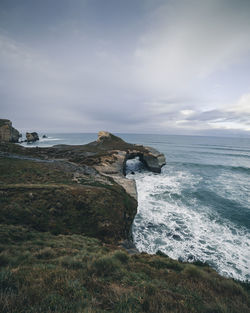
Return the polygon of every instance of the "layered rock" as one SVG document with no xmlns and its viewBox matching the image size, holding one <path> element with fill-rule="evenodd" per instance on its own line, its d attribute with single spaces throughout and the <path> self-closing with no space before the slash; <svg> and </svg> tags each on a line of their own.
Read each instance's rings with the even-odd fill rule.
<svg viewBox="0 0 250 313">
<path fill-rule="evenodd" d="M 98 138 L 96 142 L 91 143 L 88 145 L 93 145 L 97 147 L 101 150 L 106 150 L 114 152 L 100 157 L 100 162 L 94 166 L 99 172 L 103 174 L 111 177 L 126 190 L 126 192 L 136 199 L 137 199 L 137 194 L 135 181 L 126 179 L 125 175 L 126 171 L 126 161 L 133 158 L 138 157 L 141 162 L 152 172 L 160 173 L 162 168 L 166 163 L 165 156 L 161 153 L 154 149 L 150 147 L 145 147 L 141 145 L 130 144 L 125 142 L 120 138 L 108 132 L 100 131 L 98 134 Z"/>
<path fill-rule="evenodd" d="M 18 141 L 21 136 L 21 135 L 13 126 L 12 128 L 12 123 L 10 120 L 6 119 L 0 119 L 0 141 L 9 142 L 18 142 Z"/>
<path fill-rule="evenodd" d="M 117 166 L 125 175 L 125 165 L 127 160 L 132 158 L 139 157 L 140 161 L 152 172 L 160 173 L 162 167 L 166 164 L 166 160 L 164 155 L 155 149 L 154 148 L 140 145 L 127 143 L 119 137 L 112 134 L 101 130 L 98 134 L 98 140 L 87 145 L 91 146 L 95 146 L 101 150 L 105 150 L 114 151 L 114 153 L 118 153 L 120 157 L 120 161 L 117 162 L 119 163 L 111 161 L 108 163 L 114 163 L 113 166 L 117 172 Z M 122 164 L 120 163 L 122 159 Z"/>
</svg>

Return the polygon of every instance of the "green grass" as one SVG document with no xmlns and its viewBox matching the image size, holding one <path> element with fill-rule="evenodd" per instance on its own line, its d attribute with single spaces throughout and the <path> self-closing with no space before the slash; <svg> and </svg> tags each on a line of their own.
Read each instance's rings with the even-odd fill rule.
<svg viewBox="0 0 250 313">
<path fill-rule="evenodd" d="M 103 178 L 99 175 L 97 180 L 94 176 L 82 174 L 81 179 L 74 181 L 74 175 L 77 170 L 81 173 L 81 169 L 76 166 L 61 162 L 60 164 L 56 163 L 37 162 L 30 160 L 25 160 L 4 158 L 0 158 L 0 223 L 11 225 L 20 225 L 27 226 L 39 231 L 49 231 L 55 234 L 83 234 L 94 237 L 103 238 L 104 241 L 115 242 L 126 238 L 135 214 L 137 204 L 135 200 L 126 194 L 125 190 L 111 179 Z"/>
<path fill-rule="evenodd" d="M 72 184 L 72 173 L 68 172 L 61 171 L 60 169 L 55 167 L 52 163 L 33 162 L 29 160 L 25 160 L 4 158 L 5 159 L 1 159 L 0 166 L 0 171 L 1 175 L 0 180 L 0 184 L 14 184 L 25 183 L 27 184 L 36 182 L 38 184 L 47 183 L 45 184 L 52 183 L 52 184 L 65 183 Z"/>
<path fill-rule="evenodd" d="M 127 238 L 136 210 L 136 201 L 126 194 L 123 188 L 110 179 L 101 176 L 81 175 L 74 179 L 76 171 L 84 170 L 71 163 L 50 163 L 4 158 L 0 159 L 0 313 L 48 313 L 52 312 L 63 313 L 100 313 L 104 312 L 127 313 L 157 312 L 188 313 L 196 312 L 215 313 L 250 313 L 250 284 L 236 281 L 222 277 L 204 263 L 188 264 L 173 260 L 159 251 L 155 256 L 144 253 L 131 255 L 118 247 L 118 241 Z M 103 151 L 92 145 L 54 149 L 25 149 L 17 145 L 0 143 L 0 151 L 38 157 L 55 156 L 59 158 L 67 157 L 70 151 L 70 160 L 85 165 L 89 157 L 89 165 L 106 155 L 111 147 L 108 141 Z M 84 153 L 87 148 L 94 152 L 94 156 L 86 157 Z M 130 145 L 120 141 L 117 143 L 127 149 Z"/>
<path fill-rule="evenodd" d="M 98 240 L 81 235 L 54 235 L 50 233 L 33 231 L 26 227 L 9 225 L 0 225 L 0 258 L 1 262 L 0 275 L 0 313 L 49 312 L 113 312 L 117 313 L 122 312 L 182 312 L 249 312 L 249 290 L 240 284 L 230 279 L 223 278 L 210 268 L 205 266 L 197 266 L 192 264 L 180 263 L 165 256 L 141 254 L 131 255 L 115 246 L 102 243 Z"/>
</svg>

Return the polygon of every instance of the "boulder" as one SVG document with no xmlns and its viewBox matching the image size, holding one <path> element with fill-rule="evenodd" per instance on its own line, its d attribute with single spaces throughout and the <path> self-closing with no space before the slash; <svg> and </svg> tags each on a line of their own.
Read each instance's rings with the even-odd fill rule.
<svg viewBox="0 0 250 313">
<path fill-rule="evenodd" d="M 38 140 L 39 140 L 39 136 L 38 136 L 37 132 L 31 132 L 33 133 L 26 132 L 26 138 L 28 143 L 30 142 L 34 142 Z"/>
<path fill-rule="evenodd" d="M 21 135 L 13 126 L 12 128 L 12 123 L 10 120 L 6 119 L 0 119 L 0 141 L 9 142 L 18 142 L 18 141 L 21 136 Z"/>
</svg>

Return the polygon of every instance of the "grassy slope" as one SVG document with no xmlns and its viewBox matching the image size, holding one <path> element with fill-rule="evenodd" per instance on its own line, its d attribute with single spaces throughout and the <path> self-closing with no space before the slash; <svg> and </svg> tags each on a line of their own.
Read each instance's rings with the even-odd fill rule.
<svg viewBox="0 0 250 313">
<path fill-rule="evenodd" d="M 0 309 L 1 313 L 14 312 L 22 313 L 35 312 L 134 312 L 214 312 L 249 312 L 249 295 L 244 287 L 230 279 L 223 278 L 209 267 L 180 263 L 165 256 L 141 254 L 131 256 L 112 245 L 105 245 L 96 239 L 78 235 L 55 235 L 33 231 L 21 226 L 0 225 Z"/>
<path fill-rule="evenodd" d="M 81 175 L 77 183 L 74 179 L 74 173 L 65 169 L 61 164 L 58 169 L 58 164 L 37 162 L 26 160 L 0 158 L 0 223 L 12 225 L 23 225 L 41 231 L 49 231 L 55 234 L 80 233 L 105 239 L 107 241 L 117 241 L 126 238 L 134 215 L 136 211 L 136 201 L 126 194 L 123 188 L 111 181 L 104 182 L 96 180 L 90 175 Z"/>
<path fill-rule="evenodd" d="M 238 283 L 220 276 L 213 270 L 208 267 L 180 263 L 165 256 L 141 254 L 130 256 L 116 246 L 105 244 L 90 236 L 105 238 L 121 238 L 123 234 L 119 234 L 120 222 L 124 218 L 120 213 L 130 209 L 134 204 L 117 184 L 105 184 L 92 179 L 90 175 L 82 175 L 78 183 L 73 180 L 74 173 L 69 169 L 53 164 L 14 159 L 0 158 L 0 307 L 0 312 L 26 313 L 31 312 L 93 312 L 208 312 L 250 312 L 249 285 Z M 114 226 L 105 225 L 109 222 Z"/>
</svg>

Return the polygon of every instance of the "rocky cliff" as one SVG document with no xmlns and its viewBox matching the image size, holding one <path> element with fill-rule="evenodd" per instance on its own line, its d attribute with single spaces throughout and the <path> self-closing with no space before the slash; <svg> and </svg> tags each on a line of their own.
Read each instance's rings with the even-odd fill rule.
<svg viewBox="0 0 250 313">
<path fill-rule="evenodd" d="M 248 313 L 250 308 L 249 284 L 237 282 L 220 276 L 212 269 L 201 262 L 194 264 L 184 263 L 173 260 L 160 252 L 154 255 L 129 250 L 130 255 L 121 247 L 129 236 L 130 228 L 137 210 L 136 191 L 133 181 L 126 179 L 124 175 L 126 160 L 137 155 L 149 169 L 159 172 L 165 161 L 164 155 L 150 148 L 126 143 L 122 139 L 106 132 L 100 132 L 97 140 L 85 146 L 70 146 L 62 145 L 49 148 L 26 148 L 9 142 L 0 142 L 0 313 L 14 312 L 23 313 L 31 312 L 66 313 L 83 312 L 102 313 L 109 312 L 190 313 L 235 312 Z"/>
<path fill-rule="evenodd" d="M 12 123 L 10 120 L 4 119 L 0 119 L 0 141 L 9 142 L 18 142 L 18 141 L 21 136 L 19 132 L 13 127 L 12 128 Z"/>
<path fill-rule="evenodd" d="M 7 144 L 0 144 L 1 162 L 1 172 L 5 174 L 1 176 L 0 191 L 4 196 L 1 202 L 1 215 L 0 222 L 13 224 L 13 219 L 16 224 L 32 227 L 40 231 L 49 231 L 53 233 L 81 233 L 99 238 L 108 242 L 116 242 L 129 238 L 131 225 L 137 210 L 137 198 L 135 181 L 127 179 L 124 175 L 127 159 L 137 156 L 153 171 L 159 172 L 165 161 L 164 156 L 157 151 L 147 147 L 127 143 L 118 137 L 106 132 L 100 132 L 97 141 L 84 145 L 73 146 L 67 145 L 59 145 L 48 148 L 25 148 L 19 145 Z"/>
</svg>

